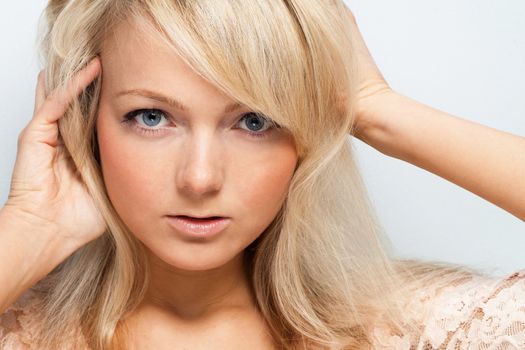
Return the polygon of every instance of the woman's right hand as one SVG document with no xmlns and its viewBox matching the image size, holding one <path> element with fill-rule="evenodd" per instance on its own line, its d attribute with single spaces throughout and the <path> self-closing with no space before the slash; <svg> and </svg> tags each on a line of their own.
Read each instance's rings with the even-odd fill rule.
<svg viewBox="0 0 525 350">
<path fill-rule="evenodd" d="M 64 115 L 72 99 L 83 91 L 101 72 L 101 61 L 96 57 L 73 77 L 64 87 L 53 90 L 49 95 L 45 96 L 44 83 L 45 75 L 43 70 L 39 73 L 36 92 L 34 114 L 28 125 L 23 129 L 18 138 L 18 149 L 7 202 L 2 210 L 9 213 L 8 217 L 31 228 L 35 228 L 35 232 L 46 231 L 69 246 L 79 247 L 101 235 L 105 229 L 105 223 L 77 170 L 72 160 L 67 153 L 60 137 L 57 121 Z"/>
</svg>

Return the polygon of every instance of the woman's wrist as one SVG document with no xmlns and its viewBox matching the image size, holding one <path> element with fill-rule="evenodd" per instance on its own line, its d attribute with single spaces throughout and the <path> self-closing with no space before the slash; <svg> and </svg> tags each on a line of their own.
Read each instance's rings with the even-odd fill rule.
<svg viewBox="0 0 525 350">
<path fill-rule="evenodd" d="M 6 232 L 16 233 L 16 237 L 22 242 L 26 242 L 28 248 L 40 249 L 42 253 L 44 253 L 62 260 L 69 256 L 72 252 L 78 248 L 76 243 L 66 238 L 68 236 L 63 232 L 61 232 L 59 226 L 51 222 L 39 218 L 32 214 L 8 207 L 4 207 L 0 209 L 0 236 Z"/>
<path fill-rule="evenodd" d="M 50 226 L 36 226 L 31 222 L 26 221 L 21 214 L 4 207 L 0 211 L 0 263 L 2 267 L 0 271 L 0 283 L 2 287 L 0 291 L 0 307 L 2 311 L 12 303 L 26 290 L 43 278 L 50 272 L 71 253 L 72 247 L 71 243 L 63 242 L 60 235 L 53 231 L 54 227 Z"/>
<path fill-rule="evenodd" d="M 410 104 L 416 102 L 392 90 L 384 91 L 383 93 L 360 99 L 357 106 L 356 123 L 354 136 L 386 155 L 400 158 L 398 146 L 392 141 L 396 140 L 396 128 L 402 126 L 403 109 L 410 109 Z"/>
</svg>

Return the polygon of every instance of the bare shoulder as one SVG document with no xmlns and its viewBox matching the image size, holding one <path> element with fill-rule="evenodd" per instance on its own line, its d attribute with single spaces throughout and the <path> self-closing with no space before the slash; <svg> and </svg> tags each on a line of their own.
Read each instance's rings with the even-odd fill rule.
<svg viewBox="0 0 525 350">
<path fill-rule="evenodd" d="M 0 349 L 10 350 L 11 349 L 30 349 L 33 342 L 32 337 L 41 321 L 40 307 L 42 302 L 42 298 L 40 294 L 31 289 L 25 292 L 10 306 L 0 316 Z"/>
</svg>

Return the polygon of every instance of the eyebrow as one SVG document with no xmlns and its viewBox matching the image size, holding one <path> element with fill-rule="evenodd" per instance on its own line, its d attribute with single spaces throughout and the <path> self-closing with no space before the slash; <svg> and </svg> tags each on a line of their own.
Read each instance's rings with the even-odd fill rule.
<svg viewBox="0 0 525 350">
<path fill-rule="evenodd" d="M 116 94 L 116 98 L 125 95 L 130 95 L 141 96 L 168 104 L 170 106 L 178 109 L 182 111 L 187 111 L 190 109 L 181 102 L 175 98 L 163 95 L 159 93 L 150 90 L 144 89 L 128 89 L 120 92 Z M 227 105 L 224 110 L 224 113 L 232 112 L 242 107 L 242 103 L 234 102 Z"/>
</svg>

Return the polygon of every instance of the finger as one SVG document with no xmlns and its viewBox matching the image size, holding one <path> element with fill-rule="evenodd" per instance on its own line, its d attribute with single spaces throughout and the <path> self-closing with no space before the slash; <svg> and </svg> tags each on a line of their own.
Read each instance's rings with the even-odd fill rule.
<svg viewBox="0 0 525 350">
<path fill-rule="evenodd" d="M 35 115 L 34 118 L 38 124 L 50 124 L 54 123 L 64 115 L 72 99 L 77 96 L 97 77 L 101 70 L 100 58 L 96 57 L 88 63 L 88 65 L 75 74 L 72 79 L 64 85 L 66 86 L 58 87 L 47 96 L 41 107 Z"/>
<path fill-rule="evenodd" d="M 37 110 L 41 107 L 45 100 L 45 71 L 44 69 L 39 72 L 37 80 L 37 83 L 35 95 L 35 102 L 33 115 L 35 114 Z"/>
</svg>

